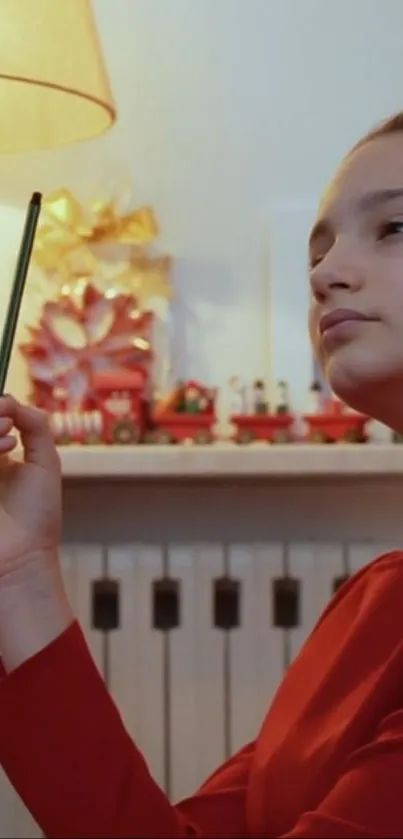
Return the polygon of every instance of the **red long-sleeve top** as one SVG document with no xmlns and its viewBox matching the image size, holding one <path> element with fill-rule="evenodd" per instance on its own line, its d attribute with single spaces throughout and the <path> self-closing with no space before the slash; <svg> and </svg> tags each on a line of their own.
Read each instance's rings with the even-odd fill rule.
<svg viewBox="0 0 403 839">
<path fill-rule="evenodd" d="M 131 740 L 91 658 L 79 626 L 75 622 L 61 637 L 0 682 L 0 759 L 8 775 L 47 836 L 58 837 L 228 837 L 403 837 L 403 553 L 392 553 L 377 560 L 346 583 L 332 601 L 280 687 L 257 739 L 216 772 L 194 796 L 173 807 L 148 773 L 146 762 Z"/>
</svg>

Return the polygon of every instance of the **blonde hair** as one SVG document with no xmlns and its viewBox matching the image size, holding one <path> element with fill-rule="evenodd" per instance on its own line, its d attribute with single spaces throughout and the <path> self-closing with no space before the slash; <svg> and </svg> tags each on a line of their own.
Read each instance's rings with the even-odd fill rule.
<svg viewBox="0 0 403 839">
<path fill-rule="evenodd" d="M 348 154 L 352 154 L 356 150 L 373 140 L 381 137 L 403 132 L 403 110 L 387 118 L 379 123 L 359 140 L 355 144 Z"/>
</svg>

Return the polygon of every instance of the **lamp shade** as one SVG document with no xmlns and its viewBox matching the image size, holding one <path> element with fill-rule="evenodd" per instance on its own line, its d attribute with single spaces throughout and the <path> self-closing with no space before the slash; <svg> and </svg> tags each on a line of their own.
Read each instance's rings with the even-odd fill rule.
<svg viewBox="0 0 403 839">
<path fill-rule="evenodd" d="M 0 0 L 0 153 L 48 149 L 95 137 L 114 124 L 116 113 L 89 0 Z"/>
</svg>

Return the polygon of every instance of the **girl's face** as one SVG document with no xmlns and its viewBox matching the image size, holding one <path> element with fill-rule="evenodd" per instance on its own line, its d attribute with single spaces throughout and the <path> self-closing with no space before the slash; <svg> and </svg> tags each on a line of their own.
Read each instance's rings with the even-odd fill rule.
<svg viewBox="0 0 403 839">
<path fill-rule="evenodd" d="M 310 238 L 309 249 L 312 302 L 310 313 L 310 333 L 314 347 L 331 387 L 338 396 L 352 406 L 398 429 L 403 429 L 403 133 L 373 139 L 347 157 L 324 196 Z M 330 326 L 331 320 L 323 317 L 329 314 L 339 324 Z"/>
</svg>

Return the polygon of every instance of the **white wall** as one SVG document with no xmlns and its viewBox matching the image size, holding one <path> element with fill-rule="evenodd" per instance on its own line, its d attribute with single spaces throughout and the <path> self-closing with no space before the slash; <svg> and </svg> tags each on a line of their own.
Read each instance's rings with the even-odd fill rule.
<svg viewBox="0 0 403 839">
<path fill-rule="evenodd" d="M 0 160 L 0 197 L 4 204 L 21 207 L 34 187 L 45 190 L 66 183 L 84 198 L 95 193 L 105 195 L 125 182 L 132 182 L 134 204 L 153 203 L 162 225 L 161 247 L 173 253 L 178 300 L 176 308 L 176 354 L 181 356 L 181 372 L 220 384 L 233 372 L 250 378 L 270 372 L 290 380 L 295 403 L 301 408 L 311 371 L 309 350 L 305 330 L 306 283 L 305 272 L 305 236 L 318 196 L 337 161 L 353 141 L 375 121 L 402 106 L 403 54 L 401 48 L 403 8 L 399 0 L 353 0 L 341 0 L 335 5 L 314 0 L 164 0 L 94 0 L 97 16 L 119 110 L 119 123 L 105 138 L 68 150 Z M 264 310 L 264 289 L 269 280 L 267 247 L 269 243 L 274 274 L 272 334 Z M 14 224 L 9 213 L 0 262 L 5 277 L 9 276 Z M 269 339 L 274 350 L 269 364 Z"/>
</svg>

